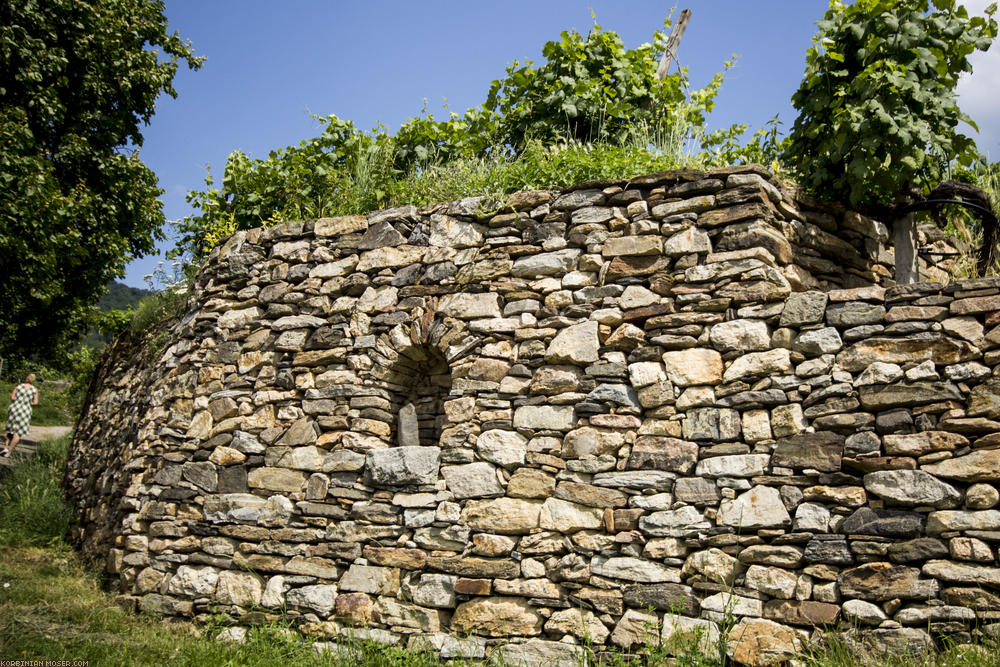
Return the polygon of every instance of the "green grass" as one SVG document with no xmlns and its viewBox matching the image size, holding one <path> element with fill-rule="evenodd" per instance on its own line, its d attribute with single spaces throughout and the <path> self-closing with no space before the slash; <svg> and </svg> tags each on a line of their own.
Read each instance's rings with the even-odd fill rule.
<svg viewBox="0 0 1000 667">
<path fill-rule="evenodd" d="M 464 197 L 481 196 L 498 204 L 510 193 L 527 189 L 556 189 L 588 181 L 628 179 L 637 175 L 679 168 L 703 166 L 695 156 L 683 153 L 683 149 L 678 147 L 656 148 L 665 141 L 650 134 L 623 146 L 596 143 L 586 144 L 571 142 L 564 145 L 544 147 L 539 143 L 529 143 L 520 156 L 511 158 L 498 148 L 488 157 L 458 158 L 442 164 L 432 164 L 408 174 L 393 185 L 389 205 L 408 203 L 420 204 L 456 200 Z"/>
<path fill-rule="evenodd" d="M 61 489 L 61 478 L 71 436 L 42 441 L 33 456 L 18 460 L 16 450 L 14 459 L 19 461 L 0 484 L 0 545 L 21 545 L 26 546 L 61 545 L 69 525 L 70 509 L 63 499 Z"/>
<path fill-rule="evenodd" d="M 39 404 L 33 407 L 31 420 L 31 424 L 42 426 L 71 425 L 75 418 L 74 410 L 70 404 L 69 387 L 57 389 L 50 383 L 42 381 L 34 383 L 39 392 Z M 7 413 L 12 389 L 19 383 L 13 382 L 0 383 L 0 420 L 6 423 Z"/>
<path fill-rule="evenodd" d="M 828 635 L 824 642 L 808 650 L 802 661 L 806 667 L 855 667 L 866 665 L 882 667 L 995 667 L 1000 664 L 1000 647 L 995 640 L 985 637 L 979 638 L 975 643 L 966 645 L 953 645 L 940 652 L 932 654 L 911 654 L 904 651 L 887 654 L 874 652 L 854 641 L 846 640 L 842 636 Z"/>
<path fill-rule="evenodd" d="M 141 665 L 183 667 L 238 665 L 291 667 L 321 665 L 348 667 L 430 666 L 441 663 L 430 655 L 408 653 L 400 649 L 375 645 L 345 645 L 343 655 L 317 654 L 309 643 L 297 639 L 280 623 L 251 628 L 244 644 L 220 642 L 214 638 L 223 627 L 211 622 L 202 626 L 186 622 L 165 622 L 161 619 L 130 614 L 115 604 L 112 596 L 100 589 L 96 575 L 83 565 L 71 550 L 64 548 L 0 547 L 0 660 L 86 660 L 91 665 L 106 667 Z"/>
</svg>

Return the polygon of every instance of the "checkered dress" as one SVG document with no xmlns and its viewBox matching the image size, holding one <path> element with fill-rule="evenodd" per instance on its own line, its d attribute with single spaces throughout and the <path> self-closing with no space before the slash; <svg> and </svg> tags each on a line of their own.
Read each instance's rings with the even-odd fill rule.
<svg viewBox="0 0 1000 667">
<path fill-rule="evenodd" d="M 31 403 L 37 391 L 33 386 L 26 384 L 20 384 L 15 388 L 14 398 L 8 409 L 6 431 L 22 437 L 28 436 L 32 407 Z"/>
</svg>

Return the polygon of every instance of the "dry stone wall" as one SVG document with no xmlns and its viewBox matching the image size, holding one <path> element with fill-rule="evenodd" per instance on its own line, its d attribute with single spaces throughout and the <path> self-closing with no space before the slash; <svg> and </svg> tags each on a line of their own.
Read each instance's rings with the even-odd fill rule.
<svg viewBox="0 0 1000 667">
<path fill-rule="evenodd" d="M 78 514 L 74 534 L 85 553 L 105 561 L 125 604 L 164 615 L 189 616 L 215 611 L 242 625 L 283 614 L 317 641 L 353 636 L 436 650 L 444 657 L 497 655 L 513 663 L 577 658 L 583 644 L 628 650 L 694 628 L 708 641 L 727 631 L 730 658 L 749 665 L 779 662 L 801 648 L 817 627 L 859 627 L 866 642 L 910 650 L 946 636 L 958 640 L 1000 615 L 1000 493 L 1000 379 L 1000 282 L 990 279 L 884 288 L 892 255 L 882 223 L 799 196 L 757 166 L 707 172 L 676 172 L 555 192 L 521 192 L 491 213 L 476 199 L 239 232 L 211 255 L 198 278 L 186 314 L 141 342 L 118 339 L 104 356 L 75 435 L 65 485 Z"/>
</svg>

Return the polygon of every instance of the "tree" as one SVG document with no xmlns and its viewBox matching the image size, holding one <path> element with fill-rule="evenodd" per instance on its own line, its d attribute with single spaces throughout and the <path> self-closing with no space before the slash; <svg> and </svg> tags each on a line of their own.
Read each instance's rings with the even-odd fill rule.
<svg viewBox="0 0 1000 667">
<path fill-rule="evenodd" d="M 0 262 L 5 274 L 0 282 L 0 353 L 43 353 L 84 331 L 89 308 L 98 300 L 110 279 L 122 276 L 127 262 L 152 251 L 164 220 L 156 176 L 139 160 L 138 151 L 143 142 L 141 126 L 149 123 L 159 94 L 177 95 L 171 83 L 181 61 L 196 70 L 201 64 L 188 43 L 167 29 L 163 3 L 157 0 L 0 0 Z"/>
<path fill-rule="evenodd" d="M 977 156 L 975 142 L 957 129 L 960 120 L 976 126 L 958 107 L 955 91 L 961 74 L 972 70 L 968 57 L 975 50 L 987 50 L 997 34 L 994 3 L 983 17 L 970 17 L 965 8 L 953 0 L 857 0 L 852 4 L 833 0 L 807 53 L 805 76 L 791 103 L 801 112 L 794 124 L 784 157 L 803 185 L 825 196 L 849 201 L 852 205 L 884 213 L 913 201 L 912 188 L 926 192 L 941 180 L 953 163 L 967 167 Z"/>
</svg>

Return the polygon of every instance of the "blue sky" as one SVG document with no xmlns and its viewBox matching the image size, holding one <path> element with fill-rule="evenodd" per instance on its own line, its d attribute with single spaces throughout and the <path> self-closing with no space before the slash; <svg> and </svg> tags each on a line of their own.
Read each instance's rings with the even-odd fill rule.
<svg viewBox="0 0 1000 667">
<path fill-rule="evenodd" d="M 501 77 L 511 60 L 541 60 L 541 46 L 569 28 L 585 34 L 596 20 L 607 30 L 617 31 L 629 48 L 650 40 L 668 13 L 671 5 L 653 1 L 553 0 L 490 2 L 422 2 L 319 0 L 166 0 L 167 21 L 208 60 L 199 72 L 180 71 L 175 81 L 178 99 L 160 98 L 140 155 L 159 177 L 167 219 L 177 219 L 192 212 L 184 197 L 189 190 L 202 188 L 207 164 L 219 181 L 228 154 L 238 148 L 254 157 L 318 134 L 318 124 L 309 116 L 334 114 L 366 129 L 382 123 L 392 130 L 420 111 L 426 98 L 430 112 L 442 115 L 442 103 L 459 112 L 482 103 L 491 81 Z M 704 85 L 733 53 L 740 61 L 728 74 L 709 123 L 712 128 L 747 122 L 754 130 L 778 113 L 787 131 L 796 116 L 789 100 L 799 84 L 805 65 L 804 54 L 828 5 L 827 0 L 689 0 L 692 17 L 678 53 L 695 87 Z M 1000 152 L 999 64 L 995 47 L 974 61 L 977 74 L 960 88 L 963 106 L 980 125 L 979 146 L 996 160 Z M 130 264 L 124 283 L 145 288 L 144 275 L 152 272 L 162 257 L 146 257 Z M 986 5 L 986 0 L 964 2 L 973 12 Z"/>
</svg>

